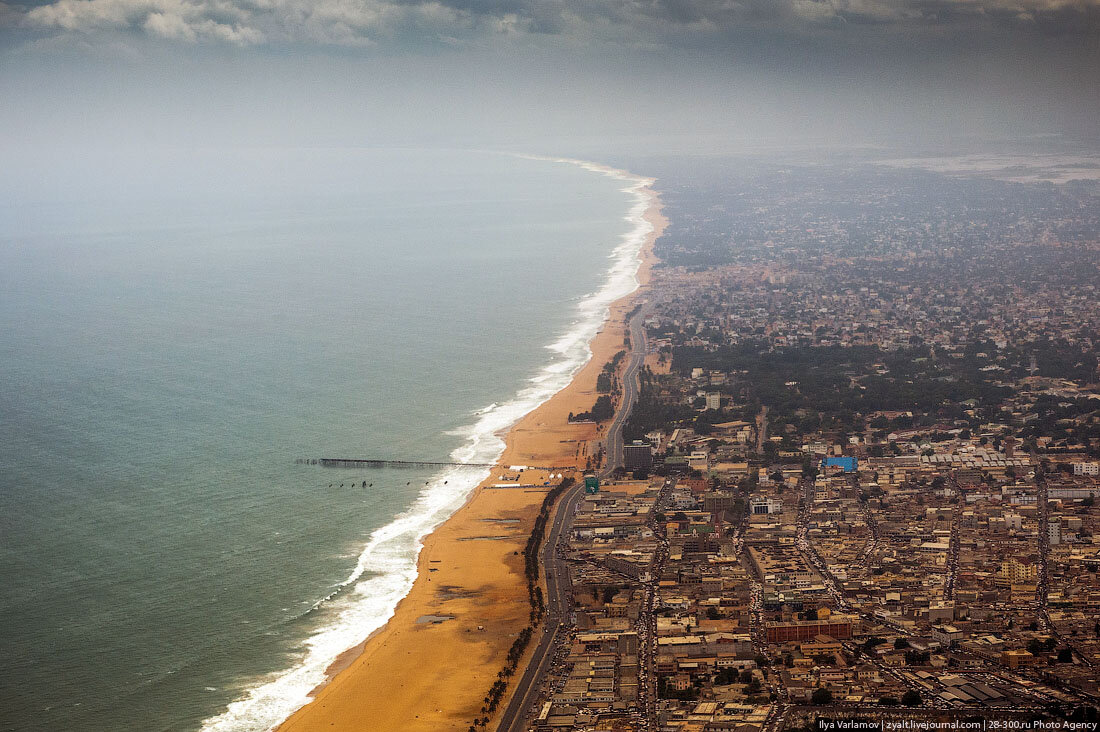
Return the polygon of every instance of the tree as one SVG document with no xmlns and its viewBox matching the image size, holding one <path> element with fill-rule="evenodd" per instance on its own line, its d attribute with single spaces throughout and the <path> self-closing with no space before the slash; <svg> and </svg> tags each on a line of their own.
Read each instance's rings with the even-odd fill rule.
<svg viewBox="0 0 1100 732">
<path fill-rule="evenodd" d="M 811 703 L 820 706 L 831 704 L 833 700 L 833 694 L 828 688 L 816 688 L 811 697 Z"/>
<path fill-rule="evenodd" d="M 914 666 L 922 666 L 928 664 L 930 657 L 929 653 L 913 649 L 906 651 L 905 658 L 907 665 Z"/>
<path fill-rule="evenodd" d="M 610 418 L 614 415 L 614 409 L 610 398 L 607 394 L 598 397 L 593 407 L 589 412 L 573 415 L 570 421 L 578 421 L 591 420 L 599 422 L 604 421 Z"/>
<path fill-rule="evenodd" d="M 878 699 L 878 704 L 884 706 L 898 706 L 901 702 L 895 697 L 889 696 L 885 696 Z"/>
<path fill-rule="evenodd" d="M 863 645 L 865 650 L 868 651 L 872 650 L 873 648 L 886 642 L 885 639 L 877 636 L 871 636 L 865 641 Z"/>
<path fill-rule="evenodd" d="M 738 671 L 733 668 L 723 668 L 716 674 L 714 682 L 717 685 L 727 685 L 736 682 L 738 679 Z"/>
<path fill-rule="evenodd" d="M 915 690 L 909 690 L 902 696 L 901 701 L 902 705 L 913 707 L 921 705 L 922 699 L 921 694 Z"/>
<path fill-rule="evenodd" d="M 899 637 L 895 639 L 894 644 L 893 643 L 895 649 L 898 650 L 909 648 L 910 646 L 909 642 L 903 637 Z"/>
<path fill-rule="evenodd" d="M 1060 663 L 1072 663 L 1073 657 L 1073 653 L 1071 649 L 1067 647 L 1062 649 L 1058 651 L 1057 661 Z"/>
</svg>

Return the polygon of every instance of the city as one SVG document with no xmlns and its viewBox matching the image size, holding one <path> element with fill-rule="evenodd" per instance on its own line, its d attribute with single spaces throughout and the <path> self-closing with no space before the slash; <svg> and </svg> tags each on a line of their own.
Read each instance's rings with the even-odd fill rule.
<svg viewBox="0 0 1100 732">
<path fill-rule="evenodd" d="M 568 566 L 569 604 L 553 657 L 525 720 L 528 729 L 769 732 L 820 726 L 823 720 L 996 720 L 1022 728 L 1043 719 L 1095 725 L 1100 695 L 1100 478 L 1100 395 L 1096 185 L 1030 185 L 883 168 L 787 169 L 780 180 L 750 166 L 746 173 L 696 177 L 664 194 L 671 226 L 656 247 L 660 258 L 642 314 L 647 337 L 639 397 L 624 428 L 622 460 L 608 480 L 591 474 L 553 551 Z"/>
</svg>

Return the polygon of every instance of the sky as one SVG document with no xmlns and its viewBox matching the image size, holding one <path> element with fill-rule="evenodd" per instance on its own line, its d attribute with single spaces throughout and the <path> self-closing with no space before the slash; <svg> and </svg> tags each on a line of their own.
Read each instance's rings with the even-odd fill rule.
<svg viewBox="0 0 1100 732">
<path fill-rule="evenodd" d="M 1100 141 L 1100 0 L 413 0 L 0 0 L 0 147 L 10 152 L 69 147 L 369 146 L 380 145 L 480 147 L 560 154 L 660 151 L 699 152 L 796 147 L 887 146 L 915 152 L 1017 140 L 1054 140 L 1091 146 Z"/>
</svg>

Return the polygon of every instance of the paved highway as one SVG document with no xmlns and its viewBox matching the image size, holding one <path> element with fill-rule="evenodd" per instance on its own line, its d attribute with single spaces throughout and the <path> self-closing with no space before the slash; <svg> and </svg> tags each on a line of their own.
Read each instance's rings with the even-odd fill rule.
<svg viewBox="0 0 1100 732">
<path fill-rule="evenodd" d="M 530 661 L 521 676 L 497 726 L 497 732 L 517 732 L 524 729 L 531 704 L 538 698 L 540 690 L 554 659 L 554 650 L 559 636 L 572 621 L 572 604 L 571 586 L 565 561 L 558 554 L 561 537 L 566 533 L 583 495 L 583 481 L 579 481 L 564 493 L 558 503 L 544 543 L 540 551 L 540 562 L 546 582 L 546 613 L 543 628 Z M 622 378 L 623 396 L 605 437 L 606 462 L 600 473 L 600 478 L 607 478 L 622 462 L 622 428 L 637 399 L 639 387 L 638 375 L 645 358 L 645 335 L 643 326 L 644 312 L 640 310 L 630 319 L 631 353 Z"/>
<path fill-rule="evenodd" d="M 629 323 L 631 342 L 631 350 L 630 357 L 622 378 L 623 392 L 619 407 L 606 433 L 605 442 L 606 461 L 601 475 L 607 476 L 617 467 L 622 466 L 623 452 L 622 428 L 637 400 L 639 387 L 638 374 L 645 360 L 645 334 L 643 325 L 644 307 L 632 317 Z"/>
</svg>

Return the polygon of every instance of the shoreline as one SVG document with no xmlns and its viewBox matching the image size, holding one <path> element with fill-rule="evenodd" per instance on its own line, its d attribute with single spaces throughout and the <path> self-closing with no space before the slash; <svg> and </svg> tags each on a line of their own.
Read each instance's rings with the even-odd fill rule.
<svg viewBox="0 0 1100 732">
<path fill-rule="evenodd" d="M 577 366 L 569 382 L 507 426 L 496 464 L 465 498 L 461 505 L 421 539 L 411 589 L 399 600 L 388 619 L 361 642 L 342 651 L 325 669 L 325 679 L 309 693 L 309 700 L 275 727 L 281 732 L 320 729 L 467 729 L 474 718 L 481 716 L 482 698 L 495 680 L 515 635 L 529 622 L 522 550 L 545 492 L 546 471 L 526 470 L 513 488 L 499 489 L 500 480 L 518 476 L 508 465 L 549 465 L 584 470 L 590 442 L 600 437 L 597 425 L 567 422 L 566 413 L 587 410 L 596 399 L 595 380 L 604 363 L 622 348 L 621 332 L 615 328 L 643 291 L 655 260 L 652 247 L 665 226 L 659 197 L 652 187 L 654 180 L 586 161 L 541 157 L 545 161 L 571 164 L 630 183 L 626 189 L 639 197 L 626 218 L 635 224 L 613 252 L 606 287 L 614 286 L 624 264 L 635 282 L 631 289 L 607 304 L 596 303 L 605 313 L 594 336 L 584 343 L 588 356 Z M 628 260 L 620 252 L 644 226 L 641 244 Z M 552 347 L 563 354 L 570 345 L 567 336 Z"/>
</svg>

